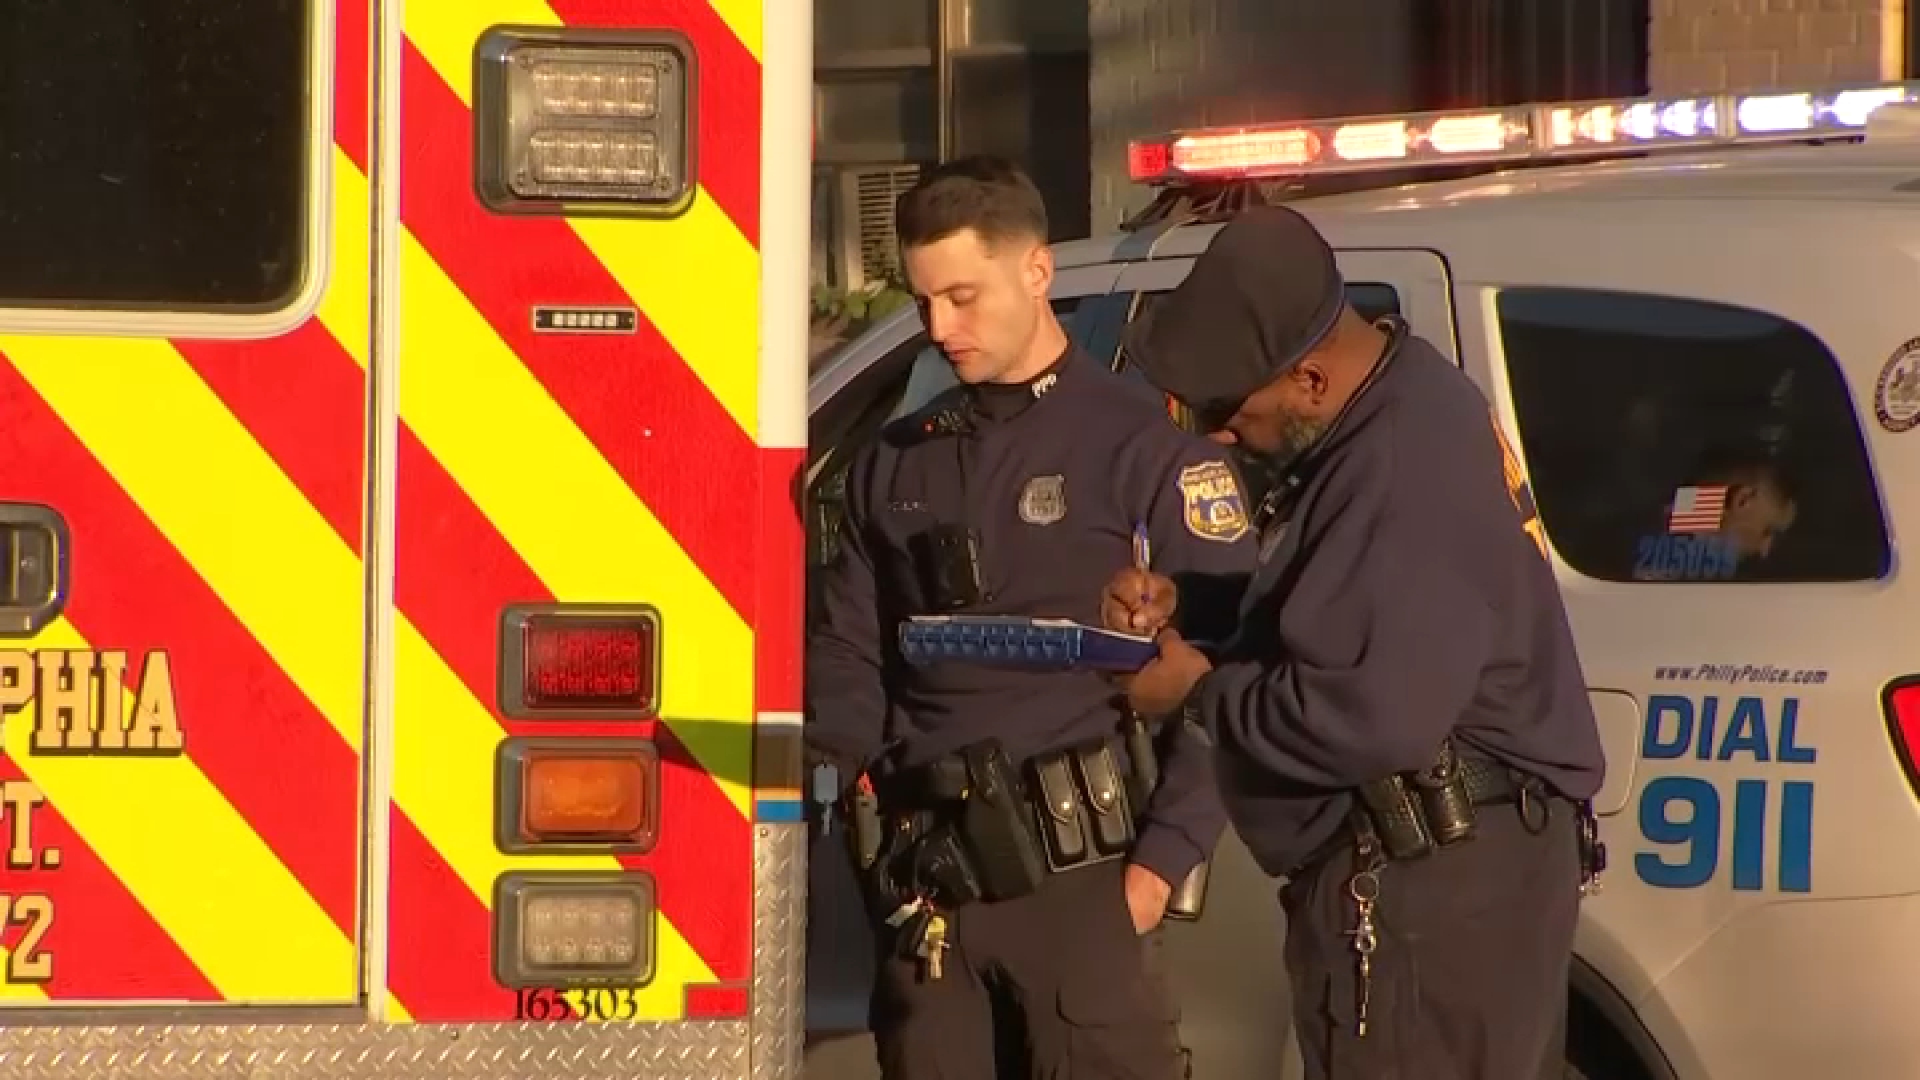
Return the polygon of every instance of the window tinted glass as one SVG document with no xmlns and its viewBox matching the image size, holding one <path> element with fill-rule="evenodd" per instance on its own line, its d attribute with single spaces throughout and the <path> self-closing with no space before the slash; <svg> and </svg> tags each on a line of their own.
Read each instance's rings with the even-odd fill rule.
<svg viewBox="0 0 1920 1080">
<path fill-rule="evenodd" d="M 299 285 L 304 258 L 304 161 L 307 142 L 307 6 L 302 0 L 167 0 L 6 0 L 0 8 L 0 302 L 91 306 L 272 307 L 288 301 Z"/>
<path fill-rule="evenodd" d="M 1514 289 L 1500 293 L 1498 308 L 1519 433 L 1545 530 L 1565 561 L 1586 575 L 1612 581 L 1814 582 L 1874 579 L 1887 571 L 1890 548 L 1856 413 L 1834 359 L 1821 341 L 1799 325 L 1758 311 L 1684 299 L 1582 290 Z"/>
</svg>

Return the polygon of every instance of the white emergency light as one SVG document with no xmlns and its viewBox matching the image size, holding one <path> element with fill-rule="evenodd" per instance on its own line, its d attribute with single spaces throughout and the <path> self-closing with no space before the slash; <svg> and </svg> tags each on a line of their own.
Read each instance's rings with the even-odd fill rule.
<svg viewBox="0 0 1920 1080">
<path fill-rule="evenodd" d="M 517 26 L 493 28 L 479 40 L 474 58 L 476 186 L 485 205 L 499 212 L 621 213 L 671 217 L 685 211 L 694 191 L 695 58 L 689 39 L 677 32 Z"/>
<path fill-rule="evenodd" d="M 501 985 L 512 988 L 608 985 L 642 988 L 653 980 L 655 951 L 655 897 L 652 877 L 640 872 L 514 873 L 501 876 L 495 888 L 496 938 L 494 944 L 494 976 Z"/>
<path fill-rule="evenodd" d="M 1159 185 L 1206 180 L 1274 178 L 1437 166 L 1634 155 L 1663 150 L 1780 142 L 1862 134 L 1872 113 L 1884 104 L 1920 102 L 1920 81 L 1812 90 L 1523 105 L 1183 131 L 1130 143 L 1128 168 L 1134 181 Z"/>
</svg>

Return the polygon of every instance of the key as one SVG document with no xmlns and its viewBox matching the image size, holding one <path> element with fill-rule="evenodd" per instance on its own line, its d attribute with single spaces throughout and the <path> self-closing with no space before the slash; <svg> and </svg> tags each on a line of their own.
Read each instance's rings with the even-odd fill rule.
<svg viewBox="0 0 1920 1080">
<path fill-rule="evenodd" d="M 925 937 L 926 929 L 933 916 L 929 909 L 920 907 L 905 923 L 900 930 L 897 941 L 898 956 L 903 960 L 924 959 Z"/>
<path fill-rule="evenodd" d="M 1358 958 L 1358 970 L 1356 1036 L 1363 1039 L 1368 1036 L 1371 974 L 1371 957 L 1378 947 L 1377 931 L 1373 921 L 1375 902 L 1379 889 L 1379 879 L 1373 871 L 1368 870 L 1355 874 L 1349 885 L 1349 891 L 1355 903 L 1356 913 L 1355 929 L 1351 933 Z"/>
<path fill-rule="evenodd" d="M 943 953 L 949 947 L 947 941 L 947 924 L 943 916 L 935 914 L 928 922 L 923 932 L 921 951 L 926 964 L 928 976 L 931 981 L 937 981 L 943 976 Z"/>
<path fill-rule="evenodd" d="M 885 921 L 890 928 L 899 928 L 924 907 L 925 903 L 923 898 L 916 896 L 896 909 Z"/>
</svg>

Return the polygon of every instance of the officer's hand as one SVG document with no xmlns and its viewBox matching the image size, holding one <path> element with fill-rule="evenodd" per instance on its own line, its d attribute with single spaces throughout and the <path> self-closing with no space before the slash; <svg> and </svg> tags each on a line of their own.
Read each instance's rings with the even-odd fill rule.
<svg viewBox="0 0 1920 1080">
<path fill-rule="evenodd" d="M 1135 711 L 1146 717 L 1160 717 L 1173 713 L 1186 698 L 1196 683 L 1212 669 L 1207 657 L 1184 640 L 1174 628 L 1162 629 L 1158 635 L 1159 655 L 1131 678 L 1126 686 L 1128 701 Z"/>
<path fill-rule="evenodd" d="M 1125 869 L 1124 884 L 1126 900 L 1136 934 L 1143 935 L 1153 930 L 1163 919 L 1173 887 L 1151 870 L 1137 864 L 1129 863 Z"/>
<path fill-rule="evenodd" d="M 1157 633 L 1172 618 L 1177 606 L 1177 588 L 1169 578 L 1135 568 L 1129 568 L 1119 572 L 1109 583 L 1103 595 L 1101 613 L 1104 626 L 1111 630 L 1147 635 Z"/>
</svg>

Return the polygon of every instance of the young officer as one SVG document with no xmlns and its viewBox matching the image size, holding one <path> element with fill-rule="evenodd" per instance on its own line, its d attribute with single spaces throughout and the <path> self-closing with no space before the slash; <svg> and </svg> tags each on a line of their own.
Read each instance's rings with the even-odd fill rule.
<svg viewBox="0 0 1920 1080">
<path fill-rule="evenodd" d="M 1593 865 L 1586 802 L 1602 782 L 1603 757 L 1586 689 L 1526 484 L 1480 393 L 1455 366 L 1394 318 L 1371 325 L 1348 308 L 1331 249 L 1300 215 L 1274 207 L 1254 209 L 1226 226 L 1181 286 L 1136 331 L 1131 350 L 1154 382 L 1210 420 L 1219 441 L 1272 457 L 1288 477 L 1257 513 L 1263 559 L 1243 608 L 1243 632 L 1212 662 L 1170 627 L 1161 634 L 1161 655 L 1131 682 L 1130 699 L 1144 715 L 1183 715 L 1214 737 L 1229 814 L 1266 871 L 1291 878 L 1282 892 L 1298 1031 L 1310 1077 L 1541 1080 L 1561 1074 L 1567 977 L 1581 884 Z M 1108 587 L 1107 625 L 1150 630 L 1173 608 L 1176 583 L 1127 571 Z"/>
<path fill-rule="evenodd" d="M 1100 587 L 1139 553 L 1190 590 L 1187 633 L 1217 636 L 1229 630 L 1254 560 L 1245 504 L 1221 450 L 1176 428 L 1150 387 L 1124 380 L 1072 346 L 1049 306 L 1052 267 L 1043 202 L 1031 182 L 1008 163 L 976 157 L 935 168 L 897 202 L 897 228 L 906 271 L 927 328 L 961 385 L 886 430 L 850 464 L 840 552 L 819 578 L 822 618 L 809 637 L 806 739 L 813 759 L 872 782 L 886 838 L 867 868 L 882 945 L 871 1019 L 887 1080 L 1060 1076 L 1176 1080 L 1180 1063 L 1170 1003 L 1148 974 L 1140 938 L 1161 922 L 1172 889 L 1209 855 L 1225 823 L 1206 748 L 1183 729 L 1160 732 L 1160 783 L 1131 786 L 1122 697 L 1107 676 L 1093 671 L 1022 671 L 959 663 L 915 667 L 902 662 L 896 631 L 911 615 L 982 614 L 1067 618 L 1098 626 Z"/>
</svg>

